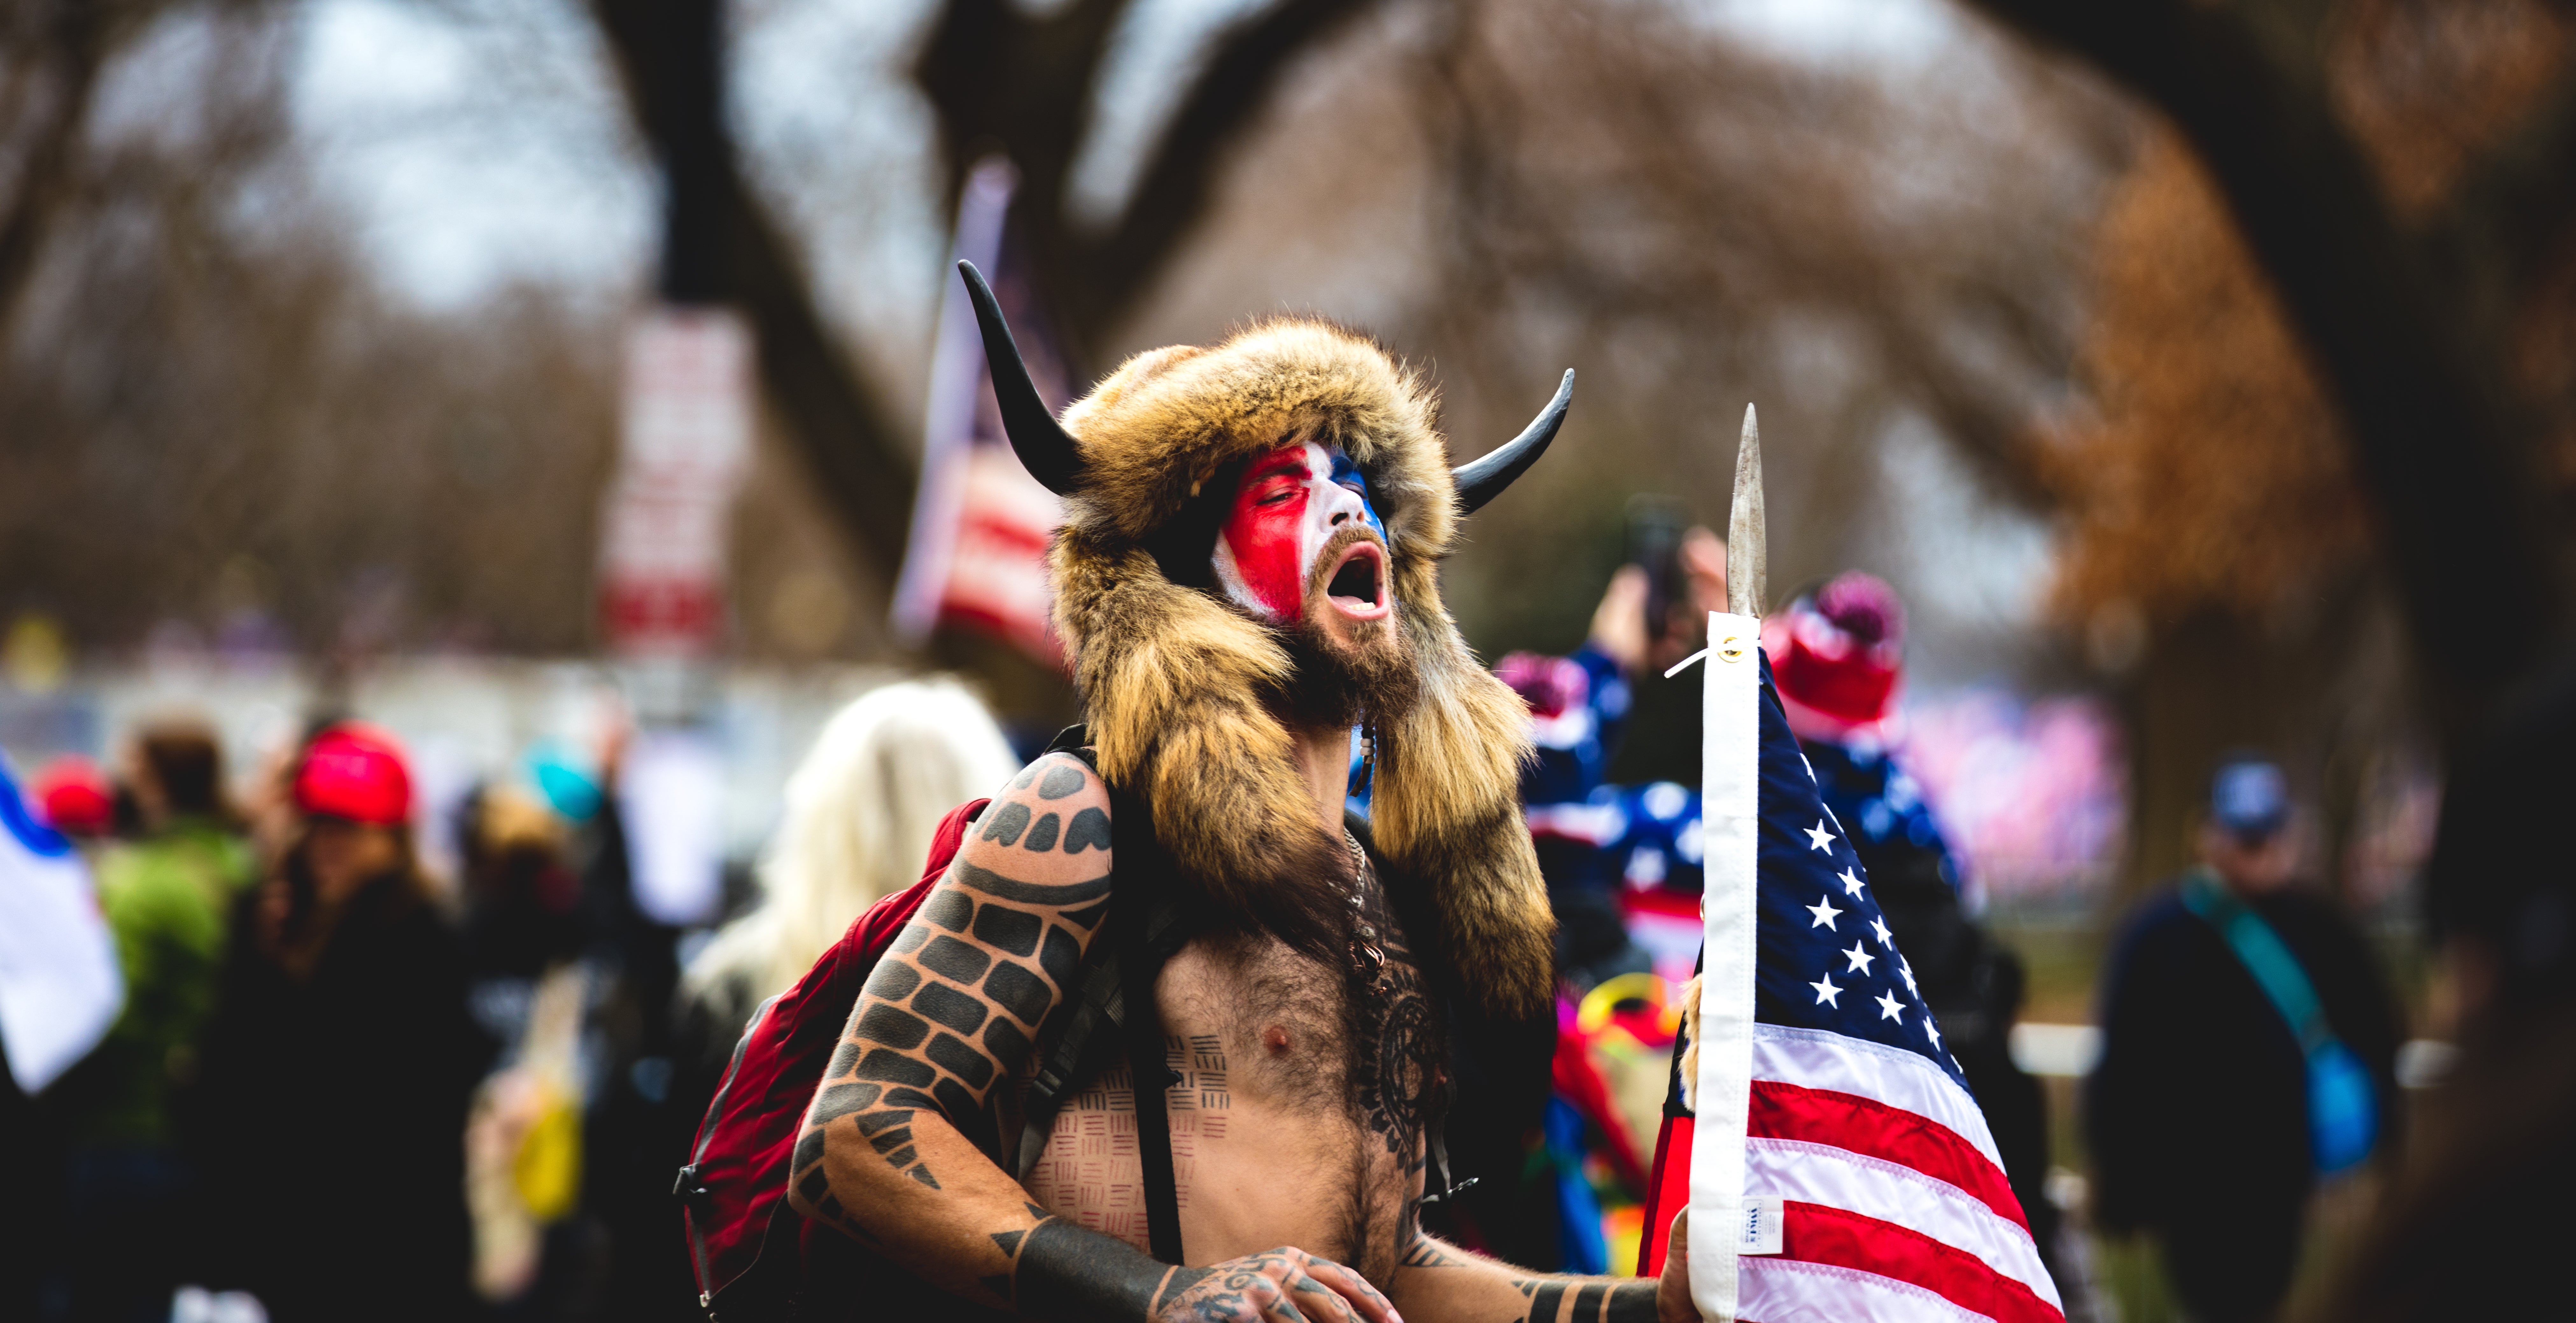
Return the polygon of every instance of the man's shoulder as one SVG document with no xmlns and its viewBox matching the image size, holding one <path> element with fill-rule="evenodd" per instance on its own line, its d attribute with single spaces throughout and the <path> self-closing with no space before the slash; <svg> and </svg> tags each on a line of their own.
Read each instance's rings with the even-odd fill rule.
<svg viewBox="0 0 2576 1323">
<path fill-rule="evenodd" d="M 1036 881 L 1062 881 L 1096 872 L 1111 850 L 1112 796 L 1096 768 L 1076 751 L 1054 750 L 1040 756 L 996 791 L 991 802 L 971 824 L 957 854 L 961 864 Z"/>
</svg>

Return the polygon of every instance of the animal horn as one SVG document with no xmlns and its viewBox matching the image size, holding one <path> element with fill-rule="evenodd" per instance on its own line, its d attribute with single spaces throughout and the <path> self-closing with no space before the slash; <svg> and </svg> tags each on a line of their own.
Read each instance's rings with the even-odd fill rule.
<svg viewBox="0 0 2576 1323">
<path fill-rule="evenodd" d="M 1516 439 L 1471 462 L 1452 470 L 1461 513 L 1473 513 L 1498 495 L 1538 459 L 1558 432 L 1570 404 L 1575 373 L 1569 368 L 1552 400 Z"/>
<path fill-rule="evenodd" d="M 1741 434 L 1731 501 L 1726 560 L 1729 614 L 1758 617 L 1762 614 L 1766 575 L 1766 531 L 1760 442 L 1754 405 L 1748 403 Z"/>
<path fill-rule="evenodd" d="M 1085 464 L 1072 437 L 1066 433 L 1036 391 L 1001 310 L 987 282 L 970 261 L 961 260 L 956 264 L 966 285 L 978 321 L 1005 433 L 1024 468 L 1042 485 L 1060 496 L 1069 496 L 1081 482 Z"/>
</svg>

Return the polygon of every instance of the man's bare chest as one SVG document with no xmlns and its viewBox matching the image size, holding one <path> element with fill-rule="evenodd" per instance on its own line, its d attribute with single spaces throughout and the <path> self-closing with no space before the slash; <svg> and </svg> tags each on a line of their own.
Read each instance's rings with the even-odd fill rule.
<svg viewBox="0 0 2576 1323">
<path fill-rule="evenodd" d="M 1408 1205 L 1420 1192 L 1425 1137 L 1445 1060 L 1442 1021 L 1398 928 L 1379 905 L 1362 914 L 1350 963 L 1337 967 L 1297 954 L 1274 940 L 1238 936 L 1200 939 L 1173 957 L 1157 978 L 1157 999 L 1166 1032 L 1166 1067 L 1176 1080 L 1165 1096 L 1188 1258 L 1199 1263 L 1284 1243 L 1328 1245 L 1361 1262 L 1394 1245 Z M 1063 1216 L 1142 1245 L 1146 1238 L 1133 1079 L 1121 1063 L 1069 1100 L 1024 1182 L 1034 1198 Z"/>
</svg>

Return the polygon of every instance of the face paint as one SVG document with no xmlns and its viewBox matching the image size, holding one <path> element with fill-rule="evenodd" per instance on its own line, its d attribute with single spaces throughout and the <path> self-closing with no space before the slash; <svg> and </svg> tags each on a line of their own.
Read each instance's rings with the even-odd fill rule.
<svg viewBox="0 0 2576 1323">
<path fill-rule="evenodd" d="M 1356 522 L 1385 537 L 1384 528 L 1367 501 L 1364 476 L 1352 461 L 1338 451 L 1311 442 L 1278 448 L 1248 464 L 1212 553 L 1217 581 L 1234 601 L 1270 621 L 1283 621 L 1297 614 L 1318 553 L 1346 525 Z"/>
</svg>

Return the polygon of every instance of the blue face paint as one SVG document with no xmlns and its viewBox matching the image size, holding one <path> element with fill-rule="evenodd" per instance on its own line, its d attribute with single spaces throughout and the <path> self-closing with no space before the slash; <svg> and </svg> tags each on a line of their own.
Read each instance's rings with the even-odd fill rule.
<svg viewBox="0 0 2576 1323">
<path fill-rule="evenodd" d="M 1353 460 L 1339 450 L 1332 452 L 1330 480 L 1353 490 L 1360 496 L 1364 521 L 1383 541 L 1386 537 L 1386 532 L 1371 503 L 1365 476 Z"/>
</svg>

